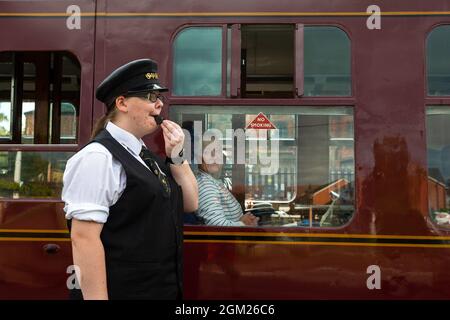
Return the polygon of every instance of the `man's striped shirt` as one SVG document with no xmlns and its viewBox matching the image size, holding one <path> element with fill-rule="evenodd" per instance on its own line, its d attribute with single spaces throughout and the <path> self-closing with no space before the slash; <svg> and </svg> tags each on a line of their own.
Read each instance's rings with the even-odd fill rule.
<svg viewBox="0 0 450 320">
<path fill-rule="evenodd" d="M 196 176 L 199 190 L 199 207 L 197 211 L 197 214 L 204 219 L 207 225 L 224 226 L 244 226 L 245 224 L 239 220 L 243 214 L 242 209 L 239 203 L 222 182 L 214 178 L 209 174 L 199 170 Z"/>
</svg>

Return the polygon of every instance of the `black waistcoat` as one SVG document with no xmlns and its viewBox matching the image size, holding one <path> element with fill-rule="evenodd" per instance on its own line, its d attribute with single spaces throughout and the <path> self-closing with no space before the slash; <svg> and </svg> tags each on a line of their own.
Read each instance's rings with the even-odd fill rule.
<svg viewBox="0 0 450 320">
<path fill-rule="evenodd" d="M 153 155 L 161 169 L 169 178 L 171 189 L 171 198 L 163 198 L 163 188 L 156 175 L 147 168 L 135 158 L 104 129 L 91 141 L 100 143 L 110 151 L 114 158 L 120 162 L 124 169 L 127 177 L 125 190 L 117 202 L 111 207 L 107 221 L 103 227 L 101 238 L 105 252 L 108 293 L 109 299 L 176 299 L 182 291 L 182 217 L 183 209 L 181 189 L 172 177 L 169 167 L 158 157 Z"/>
</svg>

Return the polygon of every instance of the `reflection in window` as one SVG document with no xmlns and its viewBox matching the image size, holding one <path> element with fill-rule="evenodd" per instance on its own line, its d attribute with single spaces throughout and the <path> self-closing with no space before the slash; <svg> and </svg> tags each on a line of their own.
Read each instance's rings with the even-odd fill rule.
<svg viewBox="0 0 450 320">
<path fill-rule="evenodd" d="M 21 143 L 26 144 L 31 144 L 34 142 L 35 122 L 35 101 L 34 97 L 36 97 L 36 67 L 34 63 L 24 62 L 23 65 L 24 70 L 23 75 L 23 96 L 24 96 L 22 104 L 22 114 Z"/>
<path fill-rule="evenodd" d="M 33 152 L 16 151 L 12 152 L 0 152 L 0 198 L 60 198 L 63 184 L 63 174 L 67 160 L 75 153 L 71 152 Z"/>
<path fill-rule="evenodd" d="M 450 106 L 436 106 L 427 108 L 427 144 L 428 166 L 428 188 L 429 208 L 432 219 L 439 225 L 450 227 L 450 128 Z"/>
<path fill-rule="evenodd" d="M 222 89 L 222 28 L 218 27 L 204 27 L 200 28 L 196 27 L 192 27 L 183 30 L 178 34 L 174 44 L 173 87 L 173 95 L 180 96 L 216 96 L 221 95 Z"/>
<path fill-rule="evenodd" d="M 202 137 L 204 130 L 214 128 L 222 133 L 227 162 L 223 167 L 219 177 L 238 200 L 243 208 L 260 216 L 260 226 L 336 227 L 347 223 L 354 212 L 354 131 L 352 109 L 347 107 L 325 107 L 321 108 L 299 107 L 268 107 L 220 106 L 214 107 L 188 106 L 172 106 L 170 117 L 179 123 L 191 123 L 191 128 L 195 127 L 203 132 L 191 132 L 192 137 Z M 261 112 L 276 126 L 277 130 L 243 130 Z M 235 133 L 240 130 L 244 133 L 242 141 L 237 133 L 235 139 L 225 138 L 227 130 Z M 237 162 L 240 145 L 245 144 L 244 163 Z M 198 164 L 197 159 L 191 158 L 191 163 L 194 167 Z M 187 150 L 194 149 L 195 145 L 185 145 Z M 193 122 L 199 123 L 196 127 Z"/>
<path fill-rule="evenodd" d="M 33 143 L 34 139 L 34 135 L 35 113 L 35 102 L 28 101 L 24 101 L 22 105 L 22 143 L 24 144 L 28 144 Z"/>
<path fill-rule="evenodd" d="M 80 83 L 81 69 L 79 63 L 69 53 L 55 52 L 0 52 L 0 139 L 3 143 L 28 144 L 45 144 L 76 143 L 79 104 L 80 96 Z M 70 114 L 70 129 L 66 123 L 68 110 Z"/>
<path fill-rule="evenodd" d="M 304 96 L 347 96 L 351 95 L 351 66 L 350 41 L 345 32 L 336 27 L 330 27 L 315 26 L 313 27 L 304 27 Z"/>
<path fill-rule="evenodd" d="M 246 151 L 248 160 L 254 152 L 270 156 L 272 152 L 271 146 L 277 147 L 277 155 L 278 169 L 275 173 L 268 175 L 263 173 L 265 166 L 260 163 L 247 163 L 245 167 L 246 187 L 246 193 L 245 197 L 248 202 L 263 201 L 272 201 L 289 202 L 293 200 L 296 194 L 297 176 L 297 143 L 295 140 L 296 132 L 295 115 L 290 115 L 274 114 L 266 116 L 276 128 L 276 130 L 248 130 L 250 134 L 247 138 Z M 247 114 L 245 122 L 250 124 L 257 116 L 257 114 Z M 266 140 L 270 140 L 277 141 L 277 144 L 258 144 Z"/>
<path fill-rule="evenodd" d="M 12 116 L 12 112 L 11 103 L 8 101 L 0 101 L 0 139 L 4 138 L 9 139 L 11 139 L 12 135 L 12 129 L 11 124 L 12 124 L 10 120 Z"/>
<path fill-rule="evenodd" d="M 80 68 L 78 62 L 75 60 L 63 55 L 62 58 L 62 72 L 61 103 L 61 108 L 60 115 L 61 113 L 60 126 L 60 144 L 76 144 L 77 140 L 79 100 L 80 96 L 80 87 L 81 83 L 80 78 Z M 56 126 L 55 121 L 51 125 Z"/>
<path fill-rule="evenodd" d="M 12 121 L 11 121 L 13 114 L 12 115 L 11 98 L 11 87 L 13 71 L 13 65 L 11 57 L 11 54 L 4 54 L 0 56 L 0 121 L 0 139 L 12 139 Z"/>
<path fill-rule="evenodd" d="M 227 130 L 232 130 L 232 115 L 230 114 L 208 114 L 206 115 L 207 121 L 207 129 L 218 129 L 223 134 L 223 138 L 226 139 L 228 138 L 226 134 Z"/>
<path fill-rule="evenodd" d="M 435 28 L 429 35 L 427 41 L 427 71 L 428 93 L 430 95 L 450 95 L 450 59 L 449 61 L 450 53 L 450 25 L 445 26 L 440 26 Z"/>
<path fill-rule="evenodd" d="M 76 109 L 74 105 L 70 103 L 63 102 L 61 105 L 61 129 L 60 127 L 61 132 L 60 137 L 61 135 L 61 143 L 76 143 L 77 123 L 77 116 Z"/>
<path fill-rule="evenodd" d="M 241 32 L 242 39 L 241 44 L 241 57 L 242 61 L 241 72 L 242 76 L 241 91 L 241 96 L 248 98 L 292 98 L 294 88 L 293 84 L 294 64 L 294 25 L 242 25 Z"/>
</svg>

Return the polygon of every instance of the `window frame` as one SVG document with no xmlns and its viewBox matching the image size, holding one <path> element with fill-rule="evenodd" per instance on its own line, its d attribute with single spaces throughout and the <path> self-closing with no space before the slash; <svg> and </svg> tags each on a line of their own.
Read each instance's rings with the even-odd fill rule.
<svg viewBox="0 0 450 320">
<path fill-rule="evenodd" d="M 168 93 L 168 97 L 172 99 L 188 99 L 192 97 L 204 100 L 207 99 L 222 99 L 226 98 L 227 90 L 227 58 L 228 60 L 227 43 L 228 39 L 227 24 L 208 23 L 206 24 L 189 24 L 183 25 L 176 29 L 172 35 L 170 41 L 170 46 L 168 75 L 168 79 L 169 87 L 172 88 L 174 87 L 173 83 L 174 79 L 173 77 L 174 69 L 175 58 L 174 49 L 175 43 L 178 37 L 182 32 L 191 28 L 197 28 L 201 27 L 210 28 L 214 28 L 214 27 L 222 29 L 222 39 L 221 43 L 222 47 L 221 80 L 221 91 L 220 95 L 208 96 L 186 96 L 178 95 L 174 96 L 172 89 Z"/>
<path fill-rule="evenodd" d="M 294 63 L 295 67 L 294 74 L 294 98 L 288 98 L 274 99 L 288 102 L 290 100 L 293 106 L 303 100 L 330 99 L 355 101 L 354 68 L 353 41 L 350 32 L 342 25 L 335 23 L 319 23 L 307 24 L 303 22 L 280 22 L 272 23 L 268 21 L 245 21 L 237 23 L 200 23 L 184 24 L 178 27 L 171 36 L 170 43 L 170 47 L 168 72 L 168 84 L 173 88 L 174 55 L 174 46 L 177 36 L 184 30 L 194 27 L 222 27 L 222 90 L 220 96 L 174 96 L 170 90 L 168 94 L 169 103 L 185 104 L 191 101 L 196 103 L 206 100 L 210 100 L 217 101 L 233 99 L 239 104 L 243 102 L 238 100 L 252 101 L 253 104 L 260 100 L 270 100 L 267 98 L 242 98 L 240 95 L 241 78 L 240 65 L 240 44 L 241 36 L 240 29 L 241 25 L 267 25 L 274 24 L 294 26 Z M 345 34 L 349 42 L 349 47 L 350 59 L 349 63 L 350 71 L 350 95 L 336 96 L 329 95 L 319 96 L 303 96 L 304 92 L 304 31 L 306 27 L 333 27 L 338 29 Z M 227 72 L 228 50 L 228 27 L 231 27 L 230 37 L 231 35 L 231 67 L 229 79 Z M 227 96 L 227 81 L 230 80 L 230 97 Z"/>
<path fill-rule="evenodd" d="M 427 110 L 433 106 L 440 107 L 448 108 L 450 111 L 450 95 L 444 95 L 440 96 L 436 95 L 429 95 L 428 92 L 428 59 L 427 48 L 429 36 L 434 30 L 442 26 L 449 26 L 450 28 L 450 23 L 446 22 L 444 23 L 440 22 L 431 26 L 426 33 L 423 39 L 424 56 L 424 60 L 425 64 L 423 70 L 424 84 L 424 88 L 423 86 L 425 100 L 424 103 L 424 116 L 425 138 L 425 143 L 426 147 L 425 151 L 426 167 L 426 179 L 425 184 L 426 190 L 427 208 L 426 217 L 431 220 L 434 226 L 440 230 L 448 232 L 450 231 L 450 228 L 439 225 L 431 218 L 429 210 L 429 200 L 428 176 L 429 161 L 428 154 L 428 150 L 427 139 L 428 135 L 426 121 L 427 123 Z"/>
<path fill-rule="evenodd" d="M 169 91 L 166 105 L 168 105 L 169 115 L 171 106 L 180 106 L 188 108 L 193 105 L 205 108 L 206 113 L 209 105 L 236 106 L 255 106 L 255 112 L 257 113 L 257 106 L 275 106 L 279 105 L 288 106 L 330 107 L 332 108 L 349 107 L 353 109 L 353 119 L 354 129 L 353 133 L 354 145 L 354 182 L 355 186 L 354 195 L 354 212 L 352 216 L 345 224 L 335 227 L 294 227 L 295 231 L 319 230 L 324 231 L 330 230 L 334 232 L 338 232 L 347 228 L 359 214 L 358 205 L 359 207 L 358 195 L 359 175 L 357 174 L 358 160 L 358 131 L 356 122 L 358 113 L 357 110 L 356 99 L 357 91 L 355 87 L 355 63 L 354 46 L 352 34 L 344 25 L 335 22 L 331 23 L 324 22 L 320 23 L 315 22 L 310 24 L 305 21 L 297 20 L 293 21 L 289 19 L 282 21 L 279 18 L 275 24 L 283 24 L 298 25 L 304 27 L 314 26 L 335 27 L 343 31 L 348 37 L 350 48 L 350 60 L 351 94 L 347 96 L 296 96 L 293 98 L 271 99 L 231 97 L 226 97 L 227 73 L 223 73 L 223 84 L 225 88 L 224 96 L 215 97 L 183 96 L 185 97 L 172 96 Z M 189 23 L 179 26 L 174 32 L 170 41 L 170 50 L 168 64 L 168 82 L 172 86 L 173 64 L 173 42 L 179 32 L 185 28 L 193 26 L 194 27 L 223 26 L 225 30 L 230 26 L 241 24 L 273 24 L 270 20 L 252 19 L 244 19 L 239 22 L 230 22 L 221 24 L 201 23 Z M 234 79 L 240 79 L 240 72 L 233 71 L 233 67 L 231 67 L 230 92 L 238 86 Z M 225 69 L 227 64 L 227 43 L 226 41 L 223 45 L 223 64 Z M 233 38 L 233 32 L 232 30 L 231 48 L 232 60 L 233 58 L 233 42 L 240 41 L 240 39 Z M 226 227 L 203 226 L 200 229 L 206 228 L 223 230 Z M 268 229 L 273 230 L 287 231 L 286 228 L 271 227 Z M 245 199 L 236 198 L 240 203 L 244 203 Z M 184 226 L 190 228 L 194 228 L 197 226 L 188 225 Z M 226 33 L 223 40 L 227 41 L 227 35 Z M 251 229 L 256 227 L 243 227 L 246 229 Z M 293 45 L 297 49 L 298 43 Z"/>
<path fill-rule="evenodd" d="M 433 25 L 428 29 L 425 35 L 423 44 L 425 61 L 423 76 L 424 76 L 424 95 L 426 99 L 426 104 L 432 104 L 436 105 L 436 103 L 442 102 L 443 105 L 448 104 L 448 103 L 444 101 L 450 101 L 450 95 L 429 95 L 428 91 L 429 87 L 428 78 L 428 66 L 429 58 L 427 53 L 429 36 L 437 29 L 443 26 L 450 27 L 450 23 L 446 22 L 445 24 L 441 22 Z"/>
<path fill-rule="evenodd" d="M 349 63 L 350 71 L 349 76 L 350 74 L 350 95 L 341 95 L 335 96 L 329 95 L 305 96 L 308 98 L 337 98 L 335 99 L 344 98 L 355 98 L 355 81 L 353 81 L 355 78 L 354 67 L 353 42 L 350 31 L 343 26 L 338 24 L 304 24 L 303 29 L 310 27 L 333 27 L 339 29 L 347 38 L 349 42 L 349 49 L 350 59 Z M 302 71 L 303 90 L 304 88 L 304 67 Z M 304 55 L 302 51 L 302 59 L 304 59 Z M 304 34 L 302 40 L 304 41 Z M 302 63 L 302 67 L 304 66 Z M 304 29 L 303 32 L 304 33 Z"/>
<path fill-rule="evenodd" d="M 74 100 L 78 103 L 79 107 L 77 116 L 78 118 L 76 138 L 77 144 L 68 144 L 54 143 L 59 141 L 59 136 L 56 142 L 54 133 L 51 140 L 54 144 L 48 143 L 49 139 L 49 135 L 47 135 L 47 143 L 42 143 L 28 144 L 20 143 L 22 139 L 22 103 L 18 103 L 28 98 L 32 98 L 37 96 L 39 88 L 36 86 L 35 95 L 24 94 L 23 87 L 23 76 L 14 79 L 14 75 L 12 80 L 14 84 L 10 99 L 13 117 L 18 120 L 11 124 L 12 131 L 11 138 L 0 139 L 0 152 L 34 152 L 38 153 L 43 152 L 53 153 L 66 152 L 76 153 L 79 149 L 79 145 L 83 143 L 86 139 L 86 130 L 82 130 L 82 124 L 84 122 L 80 115 L 84 114 L 84 118 L 90 118 L 90 114 L 87 111 L 93 110 L 88 106 L 82 107 L 84 82 L 83 66 L 82 61 L 79 56 L 72 51 L 67 49 L 42 51 L 34 50 L 14 50 L 10 49 L 0 51 L 2 53 L 12 53 L 15 60 L 17 56 L 25 56 L 26 59 L 21 58 L 21 63 L 13 63 L 13 74 L 23 74 L 23 62 L 28 62 L 30 56 L 32 57 L 34 53 L 45 53 L 49 54 L 49 58 L 53 55 L 59 55 L 69 57 L 78 65 L 80 74 L 80 86 L 77 98 L 59 96 L 62 102 L 66 99 L 73 104 Z M 57 197 L 44 198 L 29 196 L 24 196 L 17 198 L 2 198 L 1 202 L 24 203 L 60 203 L 61 199 Z M 54 117 L 59 110 L 55 108 L 53 103 L 52 114 L 50 114 L 50 100 L 54 102 L 58 95 L 55 89 L 52 94 L 48 89 L 48 109 L 49 115 L 47 121 L 47 128 L 50 132 L 50 120 L 53 116 L 53 121 L 56 126 L 60 126 L 60 116 Z M 55 63 L 54 68 L 59 71 L 62 76 L 62 56 L 61 63 Z M 61 81 L 61 77 L 55 77 L 54 82 Z M 53 61 L 57 62 L 58 58 Z M 50 77 L 50 73 L 46 74 Z"/>
<path fill-rule="evenodd" d="M 429 175 L 429 164 L 430 160 L 428 156 L 428 133 L 427 118 L 429 109 L 435 107 L 440 107 L 448 110 L 450 115 L 450 96 L 449 98 L 447 103 L 435 104 L 425 104 L 425 140 L 426 150 L 425 154 L 426 160 L 426 182 L 425 184 L 427 192 L 426 191 L 427 201 L 427 211 L 426 216 L 431 222 L 434 226 L 440 230 L 450 232 L 450 226 L 441 225 L 437 224 L 437 222 L 432 219 L 430 209 L 430 199 L 429 180 L 430 176 Z M 439 100 L 442 101 L 442 99 Z"/>
<path fill-rule="evenodd" d="M 13 118 L 18 120 L 13 122 L 12 127 L 12 139 L 6 138 L 0 138 L 0 151 L 53 151 L 58 152 L 65 151 L 76 152 L 79 148 L 81 128 L 81 122 L 80 118 L 78 119 L 76 140 L 79 142 L 75 144 L 47 143 L 26 144 L 21 143 L 22 109 L 22 105 L 20 102 L 24 101 L 27 95 L 23 91 L 18 89 L 23 88 L 23 77 L 13 78 L 14 86 L 11 92 L 12 96 L 10 98 Z M 52 54 L 61 56 L 63 55 L 68 56 L 78 64 L 80 69 L 80 91 L 77 100 L 81 102 L 82 94 L 83 72 L 82 65 L 78 56 L 70 50 L 41 51 L 27 50 L 5 50 L 0 53 L 9 52 L 14 54 L 13 59 L 18 56 L 22 63 L 17 63 L 13 60 L 14 74 L 23 74 L 23 62 L 35 62 L 32 57 L 34 52 Z M 59 119 L 59 116 L 55 117 L 61 108 L 52 107 L 53 114 L 49 116 L 48 121 L 52 117 L 56 127 L 60 126 L 59 121 L 54 119 Z M 55 64 L 55 70 L 59 70 L 62 75 L 62 58 L 60 63 Z M 55 90 L 52 95 L 51 99 L 58 98 L 63 99 Z M 52 142 L 59 142 L 59 137 L 52 136 Z M 54 80 L 57 82 L 61 80 L 59 76 Z M 50 125 L 48 122 L 47 127 L 48 130 Z M 79 104 L 79 109 L 81 109 L 81 103 Z M 36 86 L 36 92 L 39 90 Z M 50 111 L 50 102 L 49 104 L 49 113 Z M 50 92 L 48 92 L 49 97 L 50 99 Z M 55 58 L 55 62 L 59 60 Z"/>
<path fill-rule="evenodd" d="M 323 227 L 317 226 L 297 226 L 292 228 L 303 230 L 307 229 L 318 230 L 331 230 L 336 231 L 347 227 L 353 220 L 357 214 L 358 194 L 357 182 L 358 178 L 357 172 L 356 147 L 357 143 L 355 125 L 355 107 L 350 105 L 337 106 L 333 105 L 311 106 L 288 106 L 284 105 L 281 107 L 288 107 L 287 110 L 278 111 L 274 113 L 270 113 L 270 106 L 264 106 L 263 113 L 267 115 L 275 115 L 279 114 L 286 115 L 295 115 L 296 127 L 296 136 L 298 133 L 298 116 L 305 115 L 316 116 L 351 115 L 353 119 L 353 175 L 354 181 L 348 181 L 353 183 L 353 213 L 347 222 L 338 226 L 327 226 Z M 230 114 L 224 110 L 225 105 L 217 105 L 209 104 L 209 107 L 214 106 L 216 109 L 212 113 L 210 107 L 202 113 L 203 105 L 196 105 L 192 108 L 188 105 L 177 105 L 176 108 L 172 109 L 169 114 L 175 121 L 180 120 L 176 118 L 182 114 L 203 115 L 207 121 L 208 113 L 217 114 Z M 258 200 L 255 202 L 268 202 L 282 206 L 288 204 L 297 203 L 297 206 L 304 206 L 301 203 L 301 194 L 298 189 L 299 183 L 302 179 L 298 164 L 301 157 L 301 150 L 300 141 L 297 136 L 295 140 L 297 169 L 295 178 L 296 182 L 294 196 L 291 200 Z M 233 194 L 242 206 L 248 200 L 245 199 L 247 186 L 245 177 L 246 173 L 246 168 L 244 164 L 234 164 L 232 169 L 233 173 L 233 184 L 240 186 L 244 186 L 244 192 Z M 248 115 L 247 110 L 241 114 L 239 109 L 236 113 L 236 108 L 240 108 L 244 107 L 249 109 L 261 107 L 256 105 L 245 106 L 239 105 L 232 105 L 233 110 L 230 111 L 232 115 Z M 200 227 L 219 228 L 225 228 L 223 227 L 203 225 Z M 275 229 L 281 227 L 277 226 L 265 227 L 266 228 Z M 245 117 L 242 117 L 241 123 L 245 125 Z M 288 113 L 295 108 L 298 112 Z M 336 110 L 336 112 L 341 114 L 334 114 L 332 110 Z M 235 160 L 237 156 L 234 147 Z M 177 116 L 173 117 L 175 111 Z M 345 112 L 350 109 L 350 113 Z M 207 125 L 203 130 L 209 127 Z M 247 226 L 245 228 L 253 228 Z M 261 228 L 260 226 L 255 228 Z"/>
</svg>

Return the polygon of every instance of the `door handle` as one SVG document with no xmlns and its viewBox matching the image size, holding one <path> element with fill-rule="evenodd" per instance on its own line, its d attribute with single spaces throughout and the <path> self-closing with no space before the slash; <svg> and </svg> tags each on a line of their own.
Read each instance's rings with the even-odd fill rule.
<svg viewBox="0 0 450 320">
<path fill-rule="evenodd" d="M 44 252 L 48 254 L 55 254 L 61 250 L 60 246 L 56 244 L 47 244 L 43 246 L 43 248 Z"/>
</svg>

